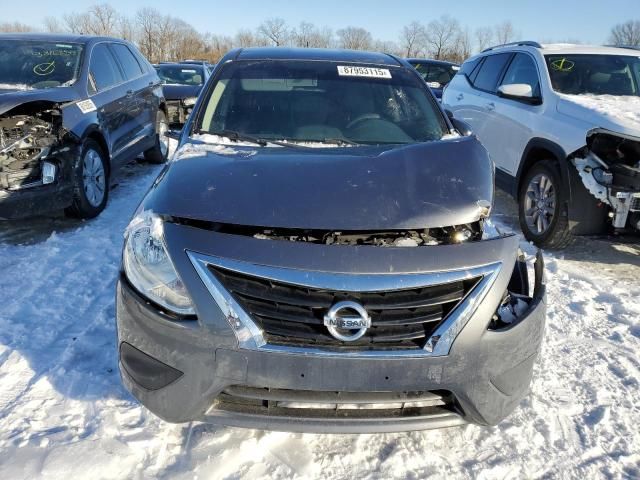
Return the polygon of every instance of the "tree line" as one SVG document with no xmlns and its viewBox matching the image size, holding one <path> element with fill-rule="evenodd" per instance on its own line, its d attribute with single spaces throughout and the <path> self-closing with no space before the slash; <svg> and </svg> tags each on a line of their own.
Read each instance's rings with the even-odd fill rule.
<svg viewBox="0 0 640 480">
<path fill-rule="evenodd" d="M 495 44 L 501 44 L 516 40 L 519 35 L 510 21 L 472 29 L 448 15 L 423 23 L 415 20 L 402 28 L 395 40 L 377 39 L 367 30 L 358 26 L 346 26 L 335 30 L 327 26 L 318 26 L 309 22 L 302 22 L 295 26 L 278 17 L 266 19 L 254 29 L 241 29 L 231 36 L 199 31 L 187 22 L 175 16 L 163 13 L 152 7 L 141 8 L 133 16 L 123 16 L 108 3 L 100 3 L 88 7 L 85 11 L 64 14 L 58 17 L 45 17 L 42 27 L 36 27 L 17 22 L 0 23 L 0 32 L 28 32 L 32 31 L 61 32 L 119 37 L 136 43 L 144 55 L 152 62 L 180 60 L 190 58 L 215 62 L 230 49 L 238 47 L 265 46 L 283 46 L 329 48 L 339 48 L 382 51 L 404 57 L 423 57 L 460 62 L 477 52 Z M 640 21 L 628 21 L 612 27 L 609 40 L 612 45 L 640 46 Z"/>
<path fill-rule="evenodd" d="M 62 32 L 119 37 L 136 43 L 144 55 L 153 62 L 195 58 L 215 62 L 230 49 L 237 47 L 264 46 L 282 46 L 355 49 L 381 51 L 407 57 L 427 57 L 460 62 L 476 51 L 481 50 L 494 43 L 505 43 L 515 39 L 515 31 L 511 22 L 506 21 L 497 25 L 478 28 L 473 31 L 450 16 L 444 16 L 426 23 L 415 21 L 403 27 L 395 40 L 377 39 L 367 30 L 358 26 L 347 26 L 338 29 L 302 22 L 295 26 L 278 17 L 267 19 L 253 29 L 240 29 L 232 36 L 198 31 L 187 22 L 175 16 L 162 13 L 155 8 L 143 7 L 131 16 L 123 16 L 108 3 L 101 3 L 90 6 L 84 11 L 64 14 L 58 17 L 45 17 L 41 28 L 17 22 L 0 23 L 0 32 L 29 32 L 33 31 Z"/>
</svg>

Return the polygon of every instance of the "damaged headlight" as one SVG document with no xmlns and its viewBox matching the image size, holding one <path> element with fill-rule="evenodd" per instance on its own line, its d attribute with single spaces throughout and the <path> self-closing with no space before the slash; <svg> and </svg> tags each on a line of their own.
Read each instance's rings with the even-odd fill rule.
<svg viewBox="0 0 640 480">
<path fill-rule="evenodd" d="M 131 222 L 127 228 L 125 235 L 125 246 L 123 254 L 123 264 L 125 273 L 128 279 L 137 290 L 154 302 L 172 312 L 182 315 L 191 315 L 195 314 L 192 301 L 169 256 L 164 242 L 163 223 L 160 217 L 148 211 L 141 211 Z"/>
</svg>

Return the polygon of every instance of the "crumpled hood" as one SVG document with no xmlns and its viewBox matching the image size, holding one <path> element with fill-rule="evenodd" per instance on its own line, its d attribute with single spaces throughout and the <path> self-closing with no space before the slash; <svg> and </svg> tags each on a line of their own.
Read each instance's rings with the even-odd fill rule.
<svg viewBox="0 0 640 480">
<path fill-rule="evenodd" d="M 3 86 L 0 90 L 0 115 L 22 104 L 38 101 L 48 101 L 56 103 L 64 103 L 79 100 L 80 96 L 72 87 L 63 87 L 34 90 L 25 90 L 13 89 Z"/>
<path fill-rule="evenodd" d="M 592 123 L 594 128 L 598 128 L 640 137 L 640 97 L 634 96 L 588 95 L 567 95 L 561 94 L 557 107 L 559 112 L 584 122 Z"/>
<path fill-rule="evenodd" d="M 175 85 L 167 84 L 162 86 L 165 99 L 170 100 L 175 100 L 184 99 L 190 97 L 197 97 L 202 87 L 197 85 Z"/>
<path fill-rule="evenodd" d="M 232 145 L 188 144 L 182 146 L 174 159 L 152 188 L 143 207 L 163 215 L 231 224 L 268 227 L 336 230 L 416 229 L 457 225 L 478 220 L 480 210 L 478 202 L 493 202 L 493 166 L 486 151 L 474 136 L 386 149 L 378 147 L 314 149 L 236 147 Z"/>
</svg>

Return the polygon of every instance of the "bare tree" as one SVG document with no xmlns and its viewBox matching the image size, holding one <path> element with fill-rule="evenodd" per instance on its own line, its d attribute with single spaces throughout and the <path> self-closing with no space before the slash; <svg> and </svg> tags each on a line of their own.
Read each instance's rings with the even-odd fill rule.
<svg viewBox="0 0 640 480">
<path fill-rule="evenodd" d="M 298 47 L 313 48 L 327 48 L 331 46 L 333 42 L 333 31 L 327 27 L 320 29 L 308 22 L 301 22 L 299 26 L 291 31 L 291 37 L 293 45 Z"/>
<path fill-rule="evenodd" d="M 0 24 L 0 32 L 11 33 L 32 32 L 36 30 L 32 26 L 18 22 L 4 22 Z"/>
<path fill-rule="evenodd" d="M 280 18 L 271 18 L 264 21 L 258 28 L 258 33 L 277 47 L 285 45 L 288 39 L 289 30 L 284 19 Z"/>
<path fill-rule="evenodd" d="M 460 30 L 460 26 L 458 21 L 447 15 L 446 15 L 437 20 L 430 22 L 427 28 L 427 33 L 426 42 L 428 46 L 429 54 L 436 59 L 442 59 L 446 57 L 448 53 L 454 50 L 455 46 Z"/>
<path fill-rule="evenodd" d="M 46 16 L 43 22 L 45 32 L 55 33 L 64 32 L 65 28 L 58 17 Z"/>
<path fill-rule="evenodd" d="M 399 46 L 396 42 L 390 41 L 378 40 L 373 41 L 372 49 L 375 51 L 391 54 L 402 57 L 404 54 L 404 49 Z"/>
<path fill-rule="evenodd" d="M 495 30 L 495 38 L 497 43 L 501 45 L 514 41 L 516 34 L 513 25 L 510 21 L 505 21 L 500 24 L 496 25 Z"/>
<path fill-rule="evenodd" d="M 640 46 L 640 21 L 636 20 L 629 20 L 629 21 L 615 25 L 611 31 L 609 39 L 610 43 L 616 46 L 631 46 L 636 47 Z"/>
<path fill-rule="evenodd" d="M 210 58 L 212 60 L 217 62 L 226 53 L 233 48 L 234 40 L 228 36 L 214 35 L 210 35 L 207 39 L 208 46 L 206 58 Z"/>
<path fill-rule="evenodd" d="M 155 9 L 149 7 L 145 7 L 137 11 L 135 15 L 135 23 L 137 27 L 137 42 L 141 52 L 144 56 L 152 62 L 160 61 L 159 31 L 159 27 L 163 19 L 161 13 Z"/>
<path fill-rule="evenodd" d="M 233 43 L 235 47 L 245 48 L 257 45 L 257 40 L 255 34 L 251 30 L 241 29 L 235 34 Z"/>
<path fill-rule="evenodd" d="M 427 40 L 427 34 L 424 25 L 416 21 L 414 21 L 403 27 L 400 36 L 400 46 L 401 46 L 405 57 L 416 57 L 424 54 L 425 47 Z"/>
<path fill-rule="evenodd" d="M 471 35 L 468 27 L 464 27 L 466 28 L 460 30 L 457 37 L 455 41 L 455 47 L 447 56 L 447 60 L 453 61 L 457 63 L 461 63 L 471 56 L 472 50 L 472 46 Z"/>
<path fill-rule="evenodd" d="M 340 48 L 356 50 L 371 50 L 373 43 L 373 39 L 371 33 L 365 29 L 357 27 L 350 26 L 339 30 L 337 32 Z"/>
<path fill-rule="evenodd" d="M 117 27 L 117 35 L 118 37 L 128 41 L 133 42 L 136 40 L 136 29 L 134 24 L 132 20 L 128 17 L 123 16 L 118 18 Z"/>
<path fill-rule="evenodd" d="M 493 45 L 494 39 L 494 33 L 492 27 L 480 27 L 475 30 L 475 34 L 476 46 L 479 51 L 482 51 L 489 47 Z"/>
</svg>

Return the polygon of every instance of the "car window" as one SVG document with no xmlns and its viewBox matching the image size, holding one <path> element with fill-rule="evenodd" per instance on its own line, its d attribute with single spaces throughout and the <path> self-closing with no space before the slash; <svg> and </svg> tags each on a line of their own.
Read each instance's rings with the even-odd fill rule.
<svg viewBox="0 0 640 480">
<path fill-rule="evenodd" d="M 605 55 L 591 54 L 565 55 L 555 54 L 545 56 L 552 86 L 555 91 L 566 94 L 582 94 L 628 96 L 640 96 L 640 59 L 636 56 Z"/>
<path fill-rule="evenodd" d="M 123 69 L 127 79 L 131 79 L 139 77 L 143 72 L 138 62 L 126 45 L 113 43 L 112 46 L 113 50 Z"/>
<path fill-rule="evenodd" d="M 470 60 L 466 61 L 465 61 L 460 68 L 460 69 L 457 74 L 461 74 L 466 76 L 470 78 L 472 73 L 480 61 L 481 57 Z"/>
<path fill-rule="evenodd" d="M 94 48 L 91 55 L 90 70 L 91 76 L 93 80 L 95 88 L 90 88 L 90 90 L 97 91 L 101 91 L 113 86 L 123 81 L 123 78 L 119 68 L 113 56 L 106 43 L 99 43 Z"/>
<path fill-rule="evenodd" d="M 425 63 L 415 63 L 414 66 L 427 83 L 432 84 L 431 87 L 441 87 L 447 85 L 458 71 L 459 67 L 452 65 L 445 65 Z"/>
<path fill-rule="evenodd" d="M 401 144 L 439 140 L 448 132 L 444 117 L 424 84 L 410 70 L 403 68 L 380 68 L 376 66 L 354 66 L 325 62 L 303 61 L 266 61 L 234 62 L 224 66 L 208 95 L 203 101 L 204 113 L 199 130 L 212 133 L 230 130 L 267 139 L 309 142 L 375 144 Z"/>
<path fill-rule="evenodd" d="M 154 66 L 162 83 L 170 85 L 193 85 L 198 86 L 203 84 L 204 80 L 204 67 L 197 65 L 185 65 L 162 64 Z"/>
<path fill-rule="evenodd" d="M 501 85 L 520 84 L 526 84 L 531 86 L 534 97 L 540 97 L 540 88 L 538 72 L 533 60 L 529 55 L 522 53 L 515 54 L 515 56 L 507 70 Z"/>
<path fill-rule="evenodd" d="M 495 92 L 496 87 L 502 73 L 506 64 L 509 60 L 512 54 L 510 53 L 501 53 L 503 54 L 488 55 L 485 59 L 479 70 L 473 83 L 476 88 L 491 92 Z"/>
</svg>

